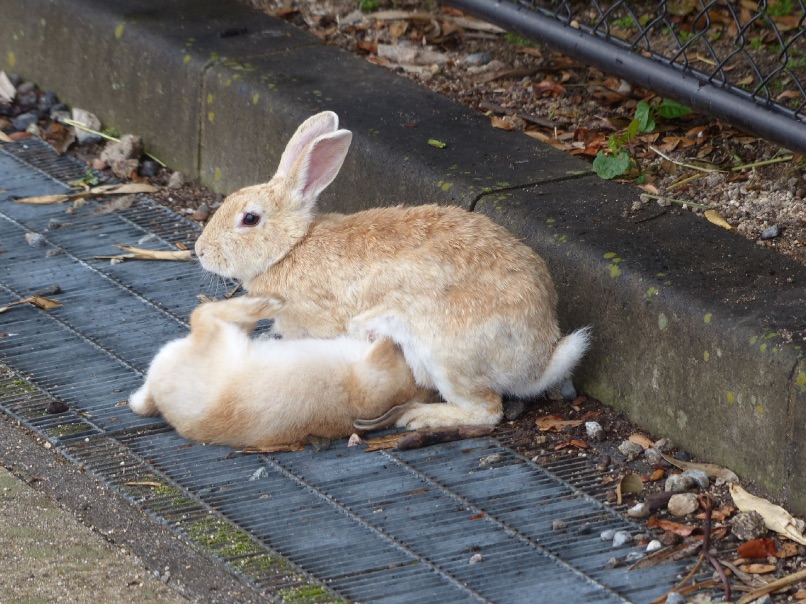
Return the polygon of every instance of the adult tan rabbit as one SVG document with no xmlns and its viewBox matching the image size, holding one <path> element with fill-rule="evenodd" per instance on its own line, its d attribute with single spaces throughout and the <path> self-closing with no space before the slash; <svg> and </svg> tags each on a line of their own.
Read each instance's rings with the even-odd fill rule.
<svg viewBox="0 0 806 604">
<path fill-rule="evenodd" d="M 272 317 L 284 307 L 278 298 L 241 297 L 199 305 L 191 315 L 189 336 L 166 343 L 153 359 L 142 387 L 130 396 L 129 406 L 140 415 L 161 415 L 186 438 L 214 444 L 263 447 L 304 443 L 311 436 L 337 438 L 349 435 L 356 420 L 376 418 L 384 413 L 385 422 L 372 422 L 373 426 L 391 425 L 406 408 L 405 404 L 419 394 L 426 400 L 430 394 L 419 390 L 398 346 L 387 338 L 371 342 L 347 336 L 327 340 L 305 339 L 296 340 L 252 339 L 248 336 L 258 320 Z"/>
<path fill-rule="evenodd" d="M 203 268 L 219 275 L 240 280 L 252 296 L 278 292 L 288 303 L 275 319 L 274 330 L 285 338 L 332 337 L 350 331 L 350 321 L 359 317 L 360 325 L 351 331 L 390 337 L 399 344 L 419 386 L 438 390 L 447 404 L 412 405 L 396 423 L 410 428 L 495 423 L 502 418 L 502 395 L 536 396 L 567 378 L 589 345 L 589 331 L 583 328 L 561 339 L 556 316 L 557 294 L 544 260 L 505 229 L 481 215 L 458 208 L 433 205 L 378 208 L 351 214 L 315 214 L 316 199 L 338 174 L 351 142 L 351 132 L 338 128 L 338 116 L 326 111 L 306 120 L 289 141 L 274 177 L 268 183 L 244 188 L 229 195 L 203 231 L 194 248 Z"/>
</svg>

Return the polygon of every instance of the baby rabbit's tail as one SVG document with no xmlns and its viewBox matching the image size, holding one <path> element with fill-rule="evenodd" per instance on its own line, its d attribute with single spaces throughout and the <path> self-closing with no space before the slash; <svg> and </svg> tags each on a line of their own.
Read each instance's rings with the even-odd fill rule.
<svg viewBox="0 0 806 604">
<path fill-rule="evenodd" d="M 570 376 L 572 372 L 590 346 L 592 328 L 588 326 L 575 331 L 559 340 L 556 345 L 548 364 L 535 386 L 535 395 L 544 392 L 550 388 L 557 385 Z"/>
</svg>

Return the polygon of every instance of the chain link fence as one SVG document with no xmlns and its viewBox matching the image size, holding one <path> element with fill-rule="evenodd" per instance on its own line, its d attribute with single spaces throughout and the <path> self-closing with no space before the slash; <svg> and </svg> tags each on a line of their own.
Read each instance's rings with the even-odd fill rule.
<svg viewBox="0 0 806 604">
<path fill-rule="evenodd" d="M 732 0 L 660 0 L 656 2 L 628 0 L 582 2 L 571 0 L 449 0 L 452 4 L 510 30 L 543 42 L 573 57 L 660 94 L 671 98 L 795 151 L 806 154 L 806 0 Z"/>
</svg>

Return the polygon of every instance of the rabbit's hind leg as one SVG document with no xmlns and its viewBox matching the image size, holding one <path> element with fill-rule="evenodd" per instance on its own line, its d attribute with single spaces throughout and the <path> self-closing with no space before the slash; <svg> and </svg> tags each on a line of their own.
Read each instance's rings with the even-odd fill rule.
<svg viewBox="0 0 806 604">
<path fill-rule="evenodd" d="M 411 429 L 415 429 L 427 427 L 441 427 L 461 425 L 476 425 L 497 424 L 503 416 L 503 405 L 501 395 L 489 389 L 476 389 L 462 393 L 454 385 L 443 385 L 439 388 L 440 392 L 447 402 L 443 403 L 423 404 L 418 403 L 413 405 L 397 420 L 396 426 Z"/>
</svg>

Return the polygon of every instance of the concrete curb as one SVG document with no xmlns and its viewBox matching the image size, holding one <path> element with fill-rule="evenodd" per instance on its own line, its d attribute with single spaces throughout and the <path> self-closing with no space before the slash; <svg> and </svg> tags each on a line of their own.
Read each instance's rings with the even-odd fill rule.
<svg viewBox="0 0 806 604">
<path fill-rule="evenodd" d="M 143 135 L 149 150 L 171 165 L 224 192 L 270 178 L 286 140 L 305 116 L 331 108 L 354 134 L 353 146 L 342 173 L 321 199 L 322 209 L 349 212 L 378 205 L 434 202 L 455 204 L 484 213 L 525 239 L 547 259 L 558 284 L 564 328 L 594 324 L 596 344 L 580 373 L 579 385 L 653 431 L 756 482 L 795 513 L 806 513 L 806 487 L 796 479 L 806 472 L 806 359 L 804 353 L 806 269 L 680 210 L 652 208 L 626 219 L 638 191 L 597 179 L 587 164 L 518 134 L 491 129 L 486 119 L 386 71 L 231 0 L 123 1 L 111 5 L 103 0 L 5 0 L 0 25 L 0 66 L 57 91 L 66 102 L 96 112 L 105 124 Z M 447 143 L 443 150 L 427 145 L 431 138 Z"/>
</svg>

